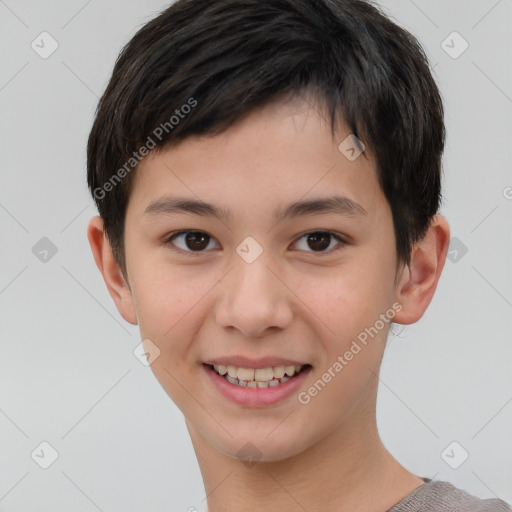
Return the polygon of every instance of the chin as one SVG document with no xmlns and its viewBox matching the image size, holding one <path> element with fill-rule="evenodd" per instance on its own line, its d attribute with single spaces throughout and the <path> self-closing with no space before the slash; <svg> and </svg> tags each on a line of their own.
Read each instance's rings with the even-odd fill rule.
<svg viewBox="0 0 512 512">
<path fill-rule="evenodd" d="M 229 431 L 234 436 L 211 442 L 219 451 L 230 457 L 237 459 L 249 466 L 256 462 L 274 462 L 283 461 L 289 459 L 298 455 L 307 449 L 306 442 L 304 438 L 304 429 L 298 428 L 292 432 L 281 424 L 278 428 L 272 427 L 259 435 L 255 435 L 254 428 L 248 432 L 240 433 Z"/>
</svg>

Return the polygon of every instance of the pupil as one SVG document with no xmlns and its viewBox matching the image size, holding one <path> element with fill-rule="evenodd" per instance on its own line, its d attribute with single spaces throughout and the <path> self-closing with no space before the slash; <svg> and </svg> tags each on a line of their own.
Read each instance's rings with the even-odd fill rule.
<svg viewBox="0 0 512 512">
<path fill-rule="evenodd" d="M 322 250 L 328 247 L 330 242 L 330 234 L 328 233 L 313 233 L 315 234 L 310 234 L 308 237 L 308 242 L 310 243 L 310 247 L 314 249 L 316 248 L 317 249 Z M 323 239 L 324 243 L 318 241 L 321 240 Z"/>
<path fill-rule="evenodd" d="M 209 235 L 199 232 L 190 232 L 186 234 L 186 241 L 188 249 L 196 250 L 200 250 L 205 248 L 208 244 Z M 206 244 L 203 243 L 206 239 Z"/>
</svg>

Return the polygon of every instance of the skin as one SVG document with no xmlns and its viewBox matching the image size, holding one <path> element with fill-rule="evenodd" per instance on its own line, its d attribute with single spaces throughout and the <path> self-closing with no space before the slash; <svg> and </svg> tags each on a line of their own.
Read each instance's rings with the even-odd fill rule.
<svg viewBox="0 0 512 512">
<path fill-rule="evenodd" d="M 139 325 L 142 339 L 150 339 L 161 351 L 150 367 L 158 380 L 183 413 L 198 460 L 208 498 L 208 512 L 255 510 L 384 512 L 425 482 L 401 466 L 381 443 L 376 424 L 376 403 L 378 376 L 390 322 L 307 404 L 300 404 L 295 394 L 274 406 L 263 408 L 240 407 L 221 396 L 204 375 L 203 360 L 231 354 L 291 357 L 314 367 L 300 391 L 306 391 L 351 345 L 355 338 L 395 304 L 402 305 L 392 322 L 408 325 L 419 320 L 433 297 L 444 264 L 450 236 L 448 222 L 436 215 L 425 237 L 413 247 L 410 265 L 398 265 L 391 211 L 377 180 L 374 158 L 361 156 L 351 163 L 337 148 L 350 132 L 341 124 L 334 139 L 319 109 L 301 99 L 268 103 L 215 137 L 190 137 L 171 148 L 149 154 L 139 165 L 126 216 L 125 241 L 127 273 L 125 277 L 113 257 L 100 217 L 91 219 L 87 233 L 94 257 L 118 310 L 126 321 Z M 368 212 L 364 215 L 316 214 L 274 222 L 272 212 L 294 201 L 330 196 L 334 191 L 357 202 Z M 150 203 L 167 195 L 199 198 L 232 211 L 233 219 L 223 220 L 186 213 L 146 216 L 143 211 Z M 239 256 L 235 248 L 250 235 L 264 248 L 262 254 L 250 265 Z M 211 236 L 198 251 L 183 236 L 165 244 L 171 234 L 182 229 L 199 230 Z M 325 249 L 318 249 L 303 233 L 314 230 L 334 232 L 348 242 L 340 246 L 336 237 L 327 238 Z M 237 459 L 237 452 L 249 442 L 258 448 L 261 457 L 253 465 Z"/>
</svg>

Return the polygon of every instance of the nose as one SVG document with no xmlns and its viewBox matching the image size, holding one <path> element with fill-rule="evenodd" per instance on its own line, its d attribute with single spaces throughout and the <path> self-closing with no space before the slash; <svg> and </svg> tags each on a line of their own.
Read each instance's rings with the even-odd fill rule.
<svg viewBox="0 0 512 512">
<path fill-rule="evenodd" d="M 235 267 L 221 283 L 216 308 L 216 318 L 217 324 L 224 328 L 237 329 L 243 336 L 256 338 L 264 336 L 269 332 L 278 329 L 286 329 L 293 319 L 293 306 L 291 302 L 293 295 L 286 283 L 284 278 L 266 256 L 265 250 L 254 262 L 248 263 L 236 255 L 234 262 Z"/>
</svg>

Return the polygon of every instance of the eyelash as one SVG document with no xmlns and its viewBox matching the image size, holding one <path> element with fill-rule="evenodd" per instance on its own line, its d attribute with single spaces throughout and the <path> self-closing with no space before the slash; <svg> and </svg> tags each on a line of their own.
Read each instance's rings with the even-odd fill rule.
<svg viewBox="0 0 512 512">
<path fill-rule="evenodd" d="M 163 245 L 167 246 L 172 244 L 171 250 L 179 253 L 183 253 L 192 256 L 199 256 L 207 251 L 206 250 L 198 251 L 191 251 L 178 248 L 172 243 L 172 240 L 184 234 L 192 233 L 205 234 L 212 240 L 216 240 L 206 232 L 197 230 L 189 229 L 191 230 L 182 230 L 172 233 L 164 240 Z M 333 253 L 341 249 L 348 244 L 339 234 L 326 230 L 313 230 L 305 233 L 298 237 L 294 243 L 296 243 L 303 238 L 312 234 L 325 234 L 330 235 L 340 243 L 335 248 L 328 251 L 306 251 L 314 255 L 315 257 Z"/>
</svg>

